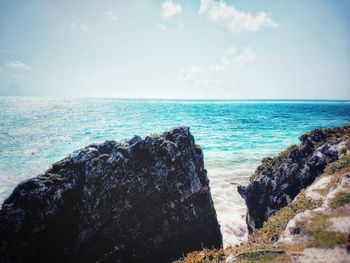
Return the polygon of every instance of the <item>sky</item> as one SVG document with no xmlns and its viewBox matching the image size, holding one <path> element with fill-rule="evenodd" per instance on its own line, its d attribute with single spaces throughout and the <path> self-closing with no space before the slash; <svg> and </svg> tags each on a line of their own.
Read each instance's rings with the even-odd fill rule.
<svg viewBox="0 0 350 263">
<path fill-rule="evenodd" d="M 142 0 L 116 1 L 106 0 L 62 0 L 58 1 L 40 0 L 0 0 L 0 95 L 11 96 L 89 97 L 193 99 L 350 99 L 350 1 L 312 0 L 264 0 L 158 0 L 150 1 Z"/>
</svg>

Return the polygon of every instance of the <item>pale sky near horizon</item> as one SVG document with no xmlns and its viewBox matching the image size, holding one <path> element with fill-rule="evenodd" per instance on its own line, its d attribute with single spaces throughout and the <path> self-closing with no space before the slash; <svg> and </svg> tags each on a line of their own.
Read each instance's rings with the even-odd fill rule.
<svg viewBox="0 0 350 263">
<path fill-rule="evenodd" d="M 54 1 L 36 0 L 0 0 L 0 95 L 92 97 L 141 98 L 265 99 L 350 99 L 350 1 L 308 0 L 263 1 L 259 0 L 167 0 L 152 1 L 138 0 L 123 1 L 101 0 Z"/>
</svg>

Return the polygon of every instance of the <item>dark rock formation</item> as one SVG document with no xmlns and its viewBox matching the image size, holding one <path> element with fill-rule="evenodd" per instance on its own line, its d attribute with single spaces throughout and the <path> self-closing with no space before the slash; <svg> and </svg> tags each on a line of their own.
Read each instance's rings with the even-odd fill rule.
<svg viewBox="0 0 350 263">
<path fill-rule="evenodd" d="M 70 156 L 56 163 L 44 174 L 20 183 L 5 201 L 0 212 L 0 262 L 167 262 L 180 257 L 187 252 L 205 247 L 222 247 L 222 237 L 211 197 L 206 170 L 204 168 L 202 150 L 196 144 L 188 128 L 181 127 L 155 137 L 147 137 L 143 140 L 136 136 L 127 142 L 121 143 L 109 141 L 73 152 Z"/>
<path fill-rule="evenodd" d="M 252 233 L 255 228 L 260 228 L 267 219 L 274 213 L 291 202 L 302 189 L 308 186 L 314 181 L 316 177 L 322 173 L 327 164 L 336 160 L 350 150 L 350 126 L 331 129 L 317 129 L 308 134 L 304 135 L 300 137 L 301 144 L 298 146 L 293 146 L 276 157 L 272 158 L 264 158 L 252 177 L 252 182 L 246 186 L 239 186 L 238 191 L 245 200 L 247 207 L 247 212 L 246 219 L 249 232 Z"/>
</svg>

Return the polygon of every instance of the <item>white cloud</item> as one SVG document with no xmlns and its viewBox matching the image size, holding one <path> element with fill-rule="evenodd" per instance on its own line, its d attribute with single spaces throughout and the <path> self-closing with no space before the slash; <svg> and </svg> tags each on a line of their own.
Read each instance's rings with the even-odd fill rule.
<svg viewBox="0 0 350 263">
<path fill-rule="evenodd" d="M 244 49 L 243 50 L 236 58 L 235 56 L 234 62 L 239 63 L 251 62 L 255 60 L 256 56 L 254 51 L 250 48 L 248 47 Z"/>
<path fill-rule="evenodd" d="M 174 16 L 178 15 L 182 13 L 182 8 L 180 4 L 172 2 L 171 0 L 166 0 L 168 1 L 163 2 L 161 6 L 162 10 L 162 18 L 165 19 L 169 19 L 173 17 Z"/>
<path fill-rule="evenodd" d="M 202 82 L 200 81 L 203 80 L 203 77 L 200 77 L 204 69 L 204 68 L 201 67 L 197 65 L 191 65 L 189 66 L 188 66 L 184 69 L 180 70 L 179 75 L 180 80 L 186 81 L 186 82 L 194 84 L 198 84 Z"/>
<path fill-rule="evenodd" d="M 206 89 L 208 88 L 219 87 L 221 82 L 220 80 L 216 80 L 209 76 L 205 76 L 202 74 L 198 72 L 191 72 L 191 69 L 185 69 L 187 70 L 182 70 L 179 72 L 179 76 L 176 81 L 178 81 L 183 84 L 184 84 L 189 88 L 194 88 L 200 90 Z"/>
<path fill-rule="evenodd" d="M 70 28 L 73 30 L 78 29 L 88 32 L 86 31 L 89 31 L 89 29 L 85 24 L 81 24 L 73 22 L 70 24 Z"/>
<path fill-rule="evenodd" d="M 225 24 L 228 29 L 233 33 L 246 32 L 255 32 L 259 31 L 262 27 L 271 27 L 273 28 L 279 25 L 271 18 L 271 14 L 263 12 L 259 12 L 254 14 L 247 12 L 237 10 L 234 6 L 229 5 L 222 0 L 218 1 L 212 0 L 201 0 L 199 14 L 207 15 L 207 16 L 210 21 Z"/>
<path fill-rule="evenodd" d="M 256 57 L 255 53 L 250 47 L 240 48 L 231 46 L 221 50 L 221 56 L 216 63 L 195 64 L 186 66 L 181 69 L 171 76 L 166 76 L 161 79 L 168 85 L 170 83 L 177 83 L 182 86 L 186 87 L 189 94 L 194 91 L 196 95 L 201 94 L 206 94 L 210 97 L 220 97 L 226 95 L 221 92 L 234 89 L 239 86 L 239 79 L 236 78 L 240 73 L 244 71 L 246 65 L 254 61 Z"/>
<path fill-rule="evenodd" d="M 155 26 L 157 30 L 159 30 L 163 32 L 167 32 L 170 30 L 163 24 L 156 24 L 156 26 Z"/>
<path fill-rule="evenodd" d="M 255 52 L 249 47 L 242 49 L 239 53 L 235 47 L 230 47 L 225 51 L 225 55 L 221 57 L 220 62 L 212 65 L 208 68 L 212 71 L 225 71 L 231 66 L 239 66 L 244 64 L 249 63 L 254 61 L 256 57 Z"/>
<path fill-rule="evenodd" d="M 110 11 L 106 12 L 106 13 L 110 20 L 111 19 L 112 21 L 116 21 L 120 19 L 119 18 L 113 11 Z"/>
<path fill-rule="evenodd" d="M 235 54 L 237 52 L 237 48 L 235 46 L 231 46 L 227 48 L 225 52 L 225 53 L 230 54 Z"/>
<path fill-rule="evenodd" d="M 222 51 L 222 55 L 218 62 L 213 64 L 196 65 L 192 65 L 188 66 L 184 69 L 182 69 L 179 73 L 180 78 L 190 83 L 196 83 L 198 84 L 202 82 L 201 79 L 206 79 L 206 77 L 212 73 L 217 73 L 227 71 L 230 69 L 236 69 L 240 68 L 245 65 L 254 61 L 256 57 L 255 53 L 252 48 L 248 47 L 244 48 L 237 48 L 232 46 Z"/>
<path fill-rule="evenodd" d="M 183 24 L 179 24 L 176 26 L 171 27 L 164 25 L 166 24 L 159 23 L 155 25 L 155 29 L 150 31 L 144 31 L 143 34 L 145 37 L 152 38 L 163 33 L 177 33 L 179 34 L 183 32 L 185 27 L 185 25 Z"/>
<path fill-rule="evenodd" d="M 181 23 L 174 27 L 169 27 L 163 24 L 156 24 L 156 26 L 155 26 L 157 30 L 164 32 L 175 32 L 180 33 L 184 31 L 185 25 Z"/>
<path fill-rule="evenodd" d="M 8 62 L 7 66 L 15 69 L 25 70 L 30 71 L 28 70 L 32 70 L 32 68 L 26 64 L 20 61 L 14 61 L 9 63 Z"/>
<path fill-rule="evenodd" d="M 210 70 L 213 71 L 219 72 L 220 71 L 225 71 L 227 70 L 227 66 L 223 64 L 217 63 L 219 64 L 214 64 L 209 67 Z"/>
<path fill-rule="evenodd" d="M 196 65 L 190 65 L 188 68 L 189 72 L 196 74 L 196 73 L 200 73 L 202 72 L 202 68 L 200 66 Z"/>
</svg>

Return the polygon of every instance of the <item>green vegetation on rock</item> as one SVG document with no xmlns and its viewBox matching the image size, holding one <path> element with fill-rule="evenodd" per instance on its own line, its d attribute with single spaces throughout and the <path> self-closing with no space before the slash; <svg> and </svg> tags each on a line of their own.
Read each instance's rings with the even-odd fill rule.
<svg viewBox="0 0 350 263">
<path fill-rule="evenodd" d="M 286 262 L 290 262 L 290 257 L 285 254 L 284 252 L 279 251 L 273 252 L 275 251 L 251 251 L 253 252 L 242 254 L 244 255 L 239 256 L 237 261 L 234 262 L 245 263 L 267 263 L 274 262 L 279 263 Z"/>
<path fill-rule="evenodd" d="M 175 263 L 179 263 L 183 262 L 190 263 L 203 263 L 220 262 L 224 262 L 225 258 L 223 249 L 217 249 L 211 250 L 206 248 L 201 251 L 195 251 L 187 254 L 185 258 L 172 262 Z"/>
<path fill-rule="evenodd" d="M 337 192 L 333 198 L 329 201 L 329 206 L 335 209 L 336 208 L 343 206 L 350 203 L 350 192 Z"/>
<path fill-rule="evenodd" d="M 317 231 L 319 232 L 314 232 L 312 235 L 312 240 L 308 243 L 307 247 L 326 248 L 333 248 L 334 246 L 342 244 L 342 241 L 341 234 L 336 232 L 328 231 Z"/>
<path fill-rule="evenodd" d="M 282 233 L 285 229 L 289 221 L 297 214 L 305 211 L 311 209 L 318 207 L 320 204 L 306 197 L 305 193 L 301 192 L 296 200 L 288 205 L 277 212 L 266 221 L 261 229 L 257 229 L 255 232 L 255 235 L 260 235 L 263 233 L 268 239 L 273 240 L 277 240 Z"/>
<path fill-rule="evenodd" d="M 338 245 L 343 244 L 346 239 L 345 234 L 327 230 L 332 224 L 328 221 L 333 215 L 326 215 L 320 212 L 318 213 L 314 213 L 311 219 L 298 224 L 300 228 L 300 232 L 305 235 L 305 234 L 310 237 L 310 241 L 308 241 L 306 246 L 310 248 L 314 247 L 319 248 L 332 248 Z"/>
<path fill-rule="evenodd" d="M 297 145 L 293 144 L 285 150 L 281 152 L 275 157 L 274 158 L 268 157 L 263 158 L 260 165 L 257 168 L 255 172 L 251 175 L 249 179 L 251 182 L 255 180 L 264 175 L 268 175 L 273 173 L 274 169 L 282 163 L 284 159 L 288 157 L 291 152 L 298 147 Z"/>
<path fill-rule="evenodd" d="M 340 171 L 345 168 L 349 168 L 350 166 L 350 155 L 347 155 L 338 160 L 327 165 L 324 171 L 325 171 L 326 174 L 332 174 Z"/>
<path fill-rule="evenodd" d="M 285 176 L 285 182 L 289 184 L 289 179 L 294 180 L 306 179 L 299 175 L 304 172 L 305 168 L 313 169 L 317 175 L 310 179 L 311 183 L 302 185 L 298 191 L 299 193 L 292 202 L 283 207 L 267 218 L 261 228 L 253 228 L 248 240 L 238 245 L 231 246 L 220 251 L 218 255 L 216 250 L 207 250 L 192 252 L 179 262 L 191 263 L 202 262 L 239 262 L 243 263 L 254 262 L 291 262 L 290 255 L 294 253 L 303 254 L 306 248 L 330 249 L 335 248 L 349 248 L 350 233 L 343 233 L 335 226 L 334 219 L 338 217 L 350 217 L 349 211 L 343 206 L 350 203 L 350 189 L 340 185 L 342 178 L 350 173 L 350 155 L 345 155 L 350 149 L 350 125 L 341 128 L 327 129 L 317 129 L 302 136 L 300 146 L 293 145 L 273 158 L 269 157 L 264 158 L 251 176 L 249 181 L 255 181 L 263 176 L 267 176 L 251 185 L 262 183 L 262 188 L 255 187 L 256 193 L 262 196 L 267 192 L 264 188 L 267 180 L 281 179 L 281 176 Z M 321 148 L 321 153 L 327 155 L 327 145 L 338 145 L 343 142 L 345 146 L 331 163 L 324 162 L 322 167 L 316 170 L 313 158 Z M 343 192 L 339 192 L 329 201 L 329 205 L 332 209 L 322 206 L 327 199 L 327 194 L 340 186 Z M 309 191 L 304 190 L 315 180 L 315 182 L 322 177 L 329 177 Z M 303 168 L 297 172 L 283 173 L 285 167 L 298 168 L 296 164 Z M 247 198 L 246 188 L 242 188 L 242 197 Z M 310 192 L 318 192 L 322 195 L 320 199 L 317 195 L 309 195 Z M 273 193 L 268 192 L 265 200 L 274 197 Z M 266 211 L 270 213 L 273 206 L 267 206 Z M 291 228 L 286 230 L 287 225 L 292 219 Z M 252 200 L 256 203 L 256 195 L 252 194 Z M 282 185 L 273 185 L 278 189 Z M 262 207 L 256 206 L 257 212 Z M 309 212 L 296 216 L 306 211 Z"/>
</svg>

